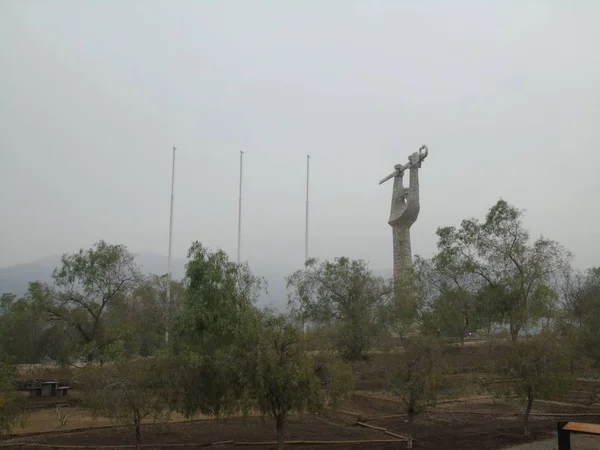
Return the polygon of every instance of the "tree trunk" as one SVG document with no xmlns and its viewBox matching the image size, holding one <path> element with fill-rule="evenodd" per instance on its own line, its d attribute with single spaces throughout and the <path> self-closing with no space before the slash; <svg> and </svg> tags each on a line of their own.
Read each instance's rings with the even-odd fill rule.
<svg viewBox="0 0 600 450">
<path fill-rule="evenodd" d="M 465 343 L 465 339 L 464 332 L 462 336 L 461 334 L 460 340 L 461 348 L 464 348 Z"/>
<path fill-rule="evenodd" d="M 510 331 L 510 336 L 512 341 L 515 342 L 518 340 L 518 336 L 520 329 L 520 327 L 516 325 L 511 323 L 509 327 Z"/>
<path fill-rule="evenodd" d="M 571 355 L 569 359 L 570 361 L 570 372 L 572 376 L 574 375 L 575 371 L 574 363 L 574 359 Z"/>
<path fill-rule="evenodd" d="M 529 417 L 532 407 L 533 401 L 533 397 L 529 393 L 527 400 L 527 405 L 524 417 L 524 434 L 527 435 L 529 434 L 528 423 Z"/>
<path fill-rule="evenodd" d="M 413 414 L 409 412 L 408 417 L 408 423 L 407 444 L 407 448 L 412 449 L 413 445 L 412 425 L 413 423 Z"/>
<path fill-rule="evenodd" d="M 140 415 L 138 411 L 134 411 L 134 419 L 136 438 L 136 448 L 138 449 L 140 448 L 141 440 L 141 420 Z"/>
<path fill-rule="evenodd" d="M 277 449 L 280 450 L 284 450 L 284 419 L 283 415 L 276 417 L 277 442 Z"/>
</svg>

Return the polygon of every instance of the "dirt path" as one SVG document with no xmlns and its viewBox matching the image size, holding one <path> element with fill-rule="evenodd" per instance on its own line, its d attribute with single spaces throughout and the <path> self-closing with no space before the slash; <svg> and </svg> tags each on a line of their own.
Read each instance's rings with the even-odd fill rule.
<svg viewBox="0 0 600 450">
<path fill-rule="evenodd" d="M 571 439 L 572 450 L 600 450 L 600 437 L 593 436 L 573 435 Z M 557 438 L 553 438 L 545 440 L 506 448 L 503 450 L 557 450 L 558 447 L 557 442 Z"/>
</svg>

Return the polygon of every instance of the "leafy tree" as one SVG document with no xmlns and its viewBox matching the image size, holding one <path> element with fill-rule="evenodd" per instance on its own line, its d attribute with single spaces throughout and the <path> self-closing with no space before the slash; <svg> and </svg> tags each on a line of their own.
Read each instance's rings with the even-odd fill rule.
<svg viewBox="0 0 600 450">
<path fill-rule="evenodd" d="M 54 286 L 39 284 L 33 290 L 36 299 L 47 313 L 49 320 L 65 323 L 78 333 L 89 361 L 100 356 L 103 349 L 112 341 L 109 324 L 105 322 L 105 315 L 114 305 L 125 300 L 135 287 L 139 273 L 134 261 L 134 256 L 123 245 L 112 245 L 100 240 L 93 248 L 86 250 L 81 249 L 78 253 L 62 255 L 62 266 L 53 271 Z"/>
<path fill-rule="evenodd" d="M 402 339 L 403 351 L 398 354 L 396 364 L 392 371 L 391 388 L 393 393 L 401 399 L 408 418 L 407 448 L 412 448 L 413 440 L 412 427 L 415 417 L 427 409 L 436 405 L 437 395 L 436 387 L 442 372 L 440 344 L 438 339 L 424 336 L 415 336 Z"/>
<path fill-rule="evenodd" d="M 229 415 L 240 411 L 246 413 L 250 407 L 251 376 L 256 370 L 257 356 L 257 346 L 260 330 L 260 314 L 253 304 L 264 287 L 264 280 L 253 275 L 247 265 L 232 262 L 224 251 L 211 252 L 196 241 L 190 248 L 185 280 L 187 287 L 184 297 L 184 305 L 176 321 L 171 347 L 173 353 L 170 359 L 171 370 L 166 370 L 166 377 L 172 393 L 171 401 L 184 415 L 191 416 L 198 412 L 214 415 Z"/>
<path fill-rule="evenodd" d="M 138 354 L 142 356 L 154 355 L 165 346 L 165 336 L 168 330 L 172 330 L 174 319 L 181 310 L 185 290 L 182 283 L 174 280 L 170 280 L 171 293 L 170 302 L 167 298 L 167 290 L 169 286 L 168 276 L 151 275 L 140 279 L 130 295 L 122 301 L 115 302 L 107 312 L 105 318 L 112 330 L 113 339 L 121 339 L 126 342 L 128 351 L 132 354 Z"/>
<path fill-rule="evenodd" d="M 180 341 L 184 341 L 188 346 L 200 348 L 204 351 L 221 347 L 240 336 L 240 325 L 247 316 L 247 312 L 255 310 L 253 305 L 266 286 L 265 280 L 253 275 L 246 264 L 237 264 L 229 260 L 228 255 L 221 250 L 211 252 L 196 241 L 189 250 L 186 271 L 186 289 L 183 309 L 178 319 L 177 328 Z"/>
<path fill-rule="evenodd" d="M 576 337 L 581 346 L 580 348 L 582 352 L 595 359 L 600 362 L 600 267 L 588 269 L 584 274 L 579 273 L 574 275 L 568 280 L 566 288 L 565 302 L 566 312 L 573 321 L 575 326 L 570 330 L 572 337 Z"/>
<path fill-rule="evenodd" d="M 462 345 L 467 332 L 477 330 L 480 326 L 476 301 L 477 295 L 481 288 L 481 279 L 468 271 L 457 256 L 454 248 L 445 248 L 433 257 L 433 263 L 435 272 L 434 277 L 438 283 L 439 293 L 434 305 L 434 309 L 440 320 L 442 330 L 449 336 L 458 338 Z"/>
<path fill-rule="evenodd" d="M 512 381 L 508 386 L 509 392 L 518 397 L 525 404 L 524 421 L 524 433 L 528 435 L 528 426 L 529 416 L 535 399 L 552 398 L 566 391 L 572 383 L 572 378 L 570 367 L 569 349 L 562 343 L 558 334 L 547 329 L 536 335 L 527 335 L 524 339 L 507 343 L 504 356 L 496 359 L 496 371 Z"/>
<path fill-rule="evenodd" d="M 0 297 L 0 315 L 6 314 L 10 308 L 13 303 L 17 300 L 17 296 L 15 294 L 9 293 L 3 293 Z"/>
<path fill-rule="evenodd" d="M 83 391 L 82 400 L 83 406 L 91 411 L 94 416 L 106 417 L 118 423 L 133 426 L 135 430 L 136 444 L 138 448 L 141 442 L 141 422 L 147 419 L 161 423 L 168 421 L 170 417 L 169 407 L 158 375 L 161 371 L 154 359 L 129 359 L 121 349 L 110 349 L 116 352 L 116 358 L 112 363 L 100 366 L 87 365 L 79 374 Z"/>
<path fill-rule="evenodd" d="M 42 313 L 29 294 L 22 298 L 10 297 L 10 301 L 5 301 L 3 306 L 4 312 L 0 316 L 0 351 L 14 359 L 18 363 L 37 363 L 47 357 L 63 362 L 68 359 L 70 337 L 68 331 L 60 324 L 47 323 Z"/>
<path fill-rule="evenodd" d="M 451 227 L 439 228 L 437 234 L 439 238 L 438 247 L 441 253 L 449 255 L 453 260 L 453 264 L 465 273 L 476 275 L 487 287 L 486 291 L 497 312 L 509 326 L 511 338 L 516 340 L 521 330 L 546 315 L 557 298 L 557 294 L 552 287 L 552 277 L 568 264 L 570 255 L 556 242 L 541 237 L 531 244 L 529 233 L 522 225 L 522 212 L 500 199 L 489 211 L 484 222 L 473 219 L 464 220 L 459 228 Z"/>
<path fill-rule="evenodd" d="M 0 436 L 10 433 L 14 425 L 20 423 L 24 418 L 25 411 L 22 402 L 22 396 L 16 390 L 14 382 L 17 378 L 17 373 L 15 367 L 7 361 L 6 357 L 0 357 Z"/>
<path fill-rule="evenodd" d="M 161 336 L 167 336 L 170 331 L 173 327 L 173 323 L 183 306 L 185 288 L 183 284 L 179 281 L 171 279 L 168 275 L 152 275 L 145 278 L 139 285 L 133 293 L 132 298 L 137 313 L 144 318 L 144 328 L 151 331 Z"/>
<path fill-rule="evenodd" d="M 260 411 L 264 414 L 269 414 L 275 419 L 276 425 L 278 449 L 284 450 L 284 431 L 286 419 L 290 412 L 321 411 L 326 399 L 313 359 L 307 354 L 297 328 L 282 316 L 267 316 L 260 341 L 254 394 Z M 330 399 L 335 404 L 351 387 L 352 374 L 348 366 L 332 364 L 329 368 L 328 380 Z"/>
<path fill-rule="evenodd" d="M 361 359 L 382 331 L 379 321 L 385 309 L 391 302 L 394 292 L 392 283 L 380 277 L 375 276 L 364 261 L 340 257 L 331 262 L 327 261 L 320 263 L 315 258 L 307 261 L 305 269 L 296 272 L 287 278 L 287 285 L 290 290 L 289 303 L 295 315 L 312 321 L 323 326 L 335 325 L 338 348 L 345 357 L 351 360 Z"/>
</svg>

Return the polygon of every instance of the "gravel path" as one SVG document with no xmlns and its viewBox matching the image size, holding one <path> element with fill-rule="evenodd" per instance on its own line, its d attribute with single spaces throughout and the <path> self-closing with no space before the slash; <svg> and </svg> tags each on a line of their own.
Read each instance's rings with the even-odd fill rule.
<svg viewBox="0 0 600 450">
<path fill-rule="evenodd" d="M 600 436 L 572 435 L 571 438 L 571 446 L 572 450 L 600 450 Z M 550 439 L 506 448 L 505 450 L 557 450 L 558 446 L 557 442 L 557 438 Z"/>
</svg>

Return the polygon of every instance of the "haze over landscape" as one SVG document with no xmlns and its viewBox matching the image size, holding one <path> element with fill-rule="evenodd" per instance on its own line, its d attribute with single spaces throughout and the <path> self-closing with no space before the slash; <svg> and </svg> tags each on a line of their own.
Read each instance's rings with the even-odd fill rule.
<svg viewBox="0 0 600 450">
<path fill-rule="evenodd" d="M 428 256 L 435 252 L 437 226 L 457 224 L 465 217 L 481 217 L 500 197 L 526 211 L 526 225 L 534 235 L 555 239 L 574 253 L 576 269 L 596 266 L 600 247 L 598 224 L 600 80 L 600 2 L 484 2 L 338 2 L 168 2 L 91 2 L 57 1 L 1 2 L 0 7 L 0 168 L 1 172 L 0 291 L 51 271 L 60 254 L 90 247 L 100 239 L 129 247 L 149 271 L 166 272 L 172 146 L 178 147 L 174 229 L 175 276 L 181 276 L 186 251 L 194 239 L 236 255 L 239 150 L 245 151 L 242 256 L 259 275 L 266 275 L 279 297 L 283 277 L 302 266 L 304 252 L 305 154 L 311 154 L 310 255 L 323 259 L 342 255 L 367 260 L 375 271 L 388 274 L 392 264 L 391 230 L 387 223 L 392 187 L 376 183 L 423 143 L 431 151 L 420 172 L 421 213 L 412 231 L 412 252 Z"/>
</svg>

